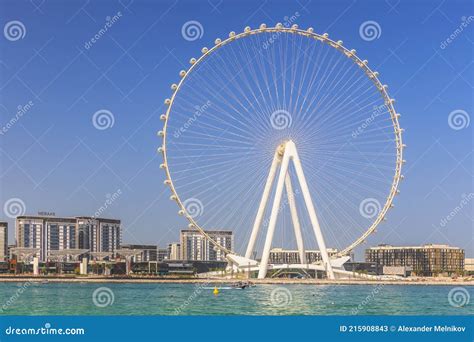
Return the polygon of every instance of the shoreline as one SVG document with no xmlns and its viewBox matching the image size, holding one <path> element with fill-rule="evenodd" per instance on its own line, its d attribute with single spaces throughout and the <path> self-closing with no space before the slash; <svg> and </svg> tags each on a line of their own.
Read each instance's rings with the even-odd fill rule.
<svg viewBox="0 0 474 342">
<path fill-rule="evenodd" d="M 72 277 L 22 276 L 11 276 L 13 277 L 0 276 L 0 283 L 29 282 L 36 283 L 117 283 L 158 284 L 191 284 L 212 283 L 216 284 L 229 283 L 234 283 L 240 281 L 247 281 L 247 279 L 198 278 L 147 278 L 143 277 L 129 278 L 97 277 Z M 322 279 L 294 279 L 281 278 L 277 279 L 249 279 L 252 283 L 257 284 L 280 285 L 284 284 L 305 285 L 429 285 L 452 286 L 474 286 L 474 280 L 432 279 L 381 280 L 369 280 L 365 279 L 361 280 L 349 279 L 332 280 Z"/>
</svg>

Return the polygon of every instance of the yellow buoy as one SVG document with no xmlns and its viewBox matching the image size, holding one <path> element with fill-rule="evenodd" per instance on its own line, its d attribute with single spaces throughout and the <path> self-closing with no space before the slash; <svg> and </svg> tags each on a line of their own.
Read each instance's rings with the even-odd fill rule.
<svg viewBox="0 0 474 342">
<path fill-rule="evenodd" d="M 213 294 L 217 296 L 219 293 L 219 291 L 217 287 L 215 287 L 213 291 Z"/>
</svg>

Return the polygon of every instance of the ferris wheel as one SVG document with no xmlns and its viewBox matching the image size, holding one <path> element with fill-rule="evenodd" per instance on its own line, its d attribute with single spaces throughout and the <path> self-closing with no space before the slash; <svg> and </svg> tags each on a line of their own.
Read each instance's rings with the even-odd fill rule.
<svg viewBox="0 0 474 342">
<path fill-rule="evenodd" d="M 165 126 L 158 133 L 163 142 L 158 149 L 164 160 L 160 167 L 166 171 L 166 183 L 171 189 L 171 199 L 177 202 L 180 214 L 188 219 L 190 227 L 199 231 L 234 262 L 259 270 L 259 278 L 266 277 L 271 247 L 297 247 L 301 265 L 306 264 L 305 250 L 319 248 L 322 258 L 322 268 L 333 278 L 333 259 L 347 255 L 370 236 L 384 219 L 398 190 L 403 160 L 402 131 L 394 105 L 377 73 L 369 68 L 367 60 L 360 59 L 354 50 L 347 49 L 342 42 L 330 39 L 327 33 L 317 35 L 312 28 L 304 30 L 295 25 L 290 26 L 279 23 L 274 27 L 245 28 L 243 33 L 230 32 L 227 39 L 217 39 L 211 48 L 203 47 L 201 57 L 191 59 L 189 68 L 180 72 L 181 81 L 171 86 L 172 96 L 164 101 L 168 109 L 161 116 Z M 206 230 L 231 229 L 237 238 L 233 250 L 212 240 Z"/>
</svg>

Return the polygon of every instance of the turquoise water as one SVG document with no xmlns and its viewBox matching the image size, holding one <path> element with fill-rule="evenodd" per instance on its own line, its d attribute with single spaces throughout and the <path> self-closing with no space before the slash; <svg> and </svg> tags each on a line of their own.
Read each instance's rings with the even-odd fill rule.
<svg viewBox="0 0 474 342">
<path fill-rule="evenodd" d="M 50 283 L 46 284 L 26 283 L 0 283 L 0 314 L 7 315 L 188 315 L 351 315 L 473 315 L 474 287 L 435 286 L 415 285 L 408 286 L 398 285 L 378 285 L 374 286 L 360 285 L 260 285 L 244 290 L 222 289 L 217 296 L 213 294 L 213 284 L 159 284 L 113 283 Z M 449 293 L 454 287 L 459 295 L 453 299 L 455 304 L 460 302 L 467 303 L 461 307 L 449 304 Z"/>
</svg>

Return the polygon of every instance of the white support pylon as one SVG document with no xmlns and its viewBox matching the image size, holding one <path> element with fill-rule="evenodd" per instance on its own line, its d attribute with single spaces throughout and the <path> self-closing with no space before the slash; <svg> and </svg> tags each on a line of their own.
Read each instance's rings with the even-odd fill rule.
<svg viewBox="0 0 474 342">
<path fill-rule="evenodd" d="M 287 171 L 285 182 L 286 189 L 290 211 L 294 228 L 295 235 L 298 249 L 300 258 L 300 264 L 307 264 L 303 240 L 298 216 L 296 208 L 295 195 L 292 188 L 291 179 L 289 174 Z"/>
<path fill-rule="evenodd" d="M 266 206 L 278 165 L 280 165 L 280 170 L 276 187 L 265 243 L 261 260 L 259 267 L 258 278 L 261 279 L 265 278 L 267 273 L 269 256 L 284 186 L 286 186 L 292 219 L 302 264 L 306 262 L 303 241 L 294 199 L 294 195 L 291 184 L 291 180 L 288 171 L 289 162 L 292 160 L 295 167 L 296 175 L 300 185 L 313 229 L 319 247 L 325 270 L 329 279 L 334 279 L 334 273 L 329 258 L 324 240 L 317 217 L 298 155 L 294 142 L 290 140 L 284 143 L 277 148 L 267 180 L 252 231 L 248 247 L 246 251 L 246 259 L 251 256 L 264 214 Z"/>
</svg>

